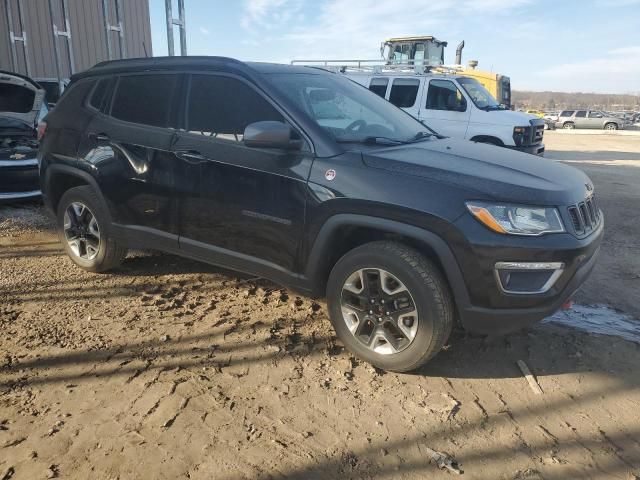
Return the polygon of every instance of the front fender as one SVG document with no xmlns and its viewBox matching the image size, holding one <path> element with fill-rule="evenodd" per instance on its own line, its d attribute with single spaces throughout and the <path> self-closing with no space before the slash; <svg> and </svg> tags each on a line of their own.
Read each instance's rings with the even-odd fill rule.
<svg viewBox="0 0 640 480">
<path fill-rule="evenodd" d="M 434 233 L 419 227 L 384 218 L 347 213 L 334 215 L 325 221 L 314 241 L 310 251 L 305 271 L 305 275 L 312 283 L 315 292 L 319 294 L 320 287 L 324 269 L 323 259 L 328 258 L 334 240 L 342 227 L 366 227 L 410 238 L 420 243 L 428 245 L 438 257 L 458 305 L 469 305 L 469 298 L 460 268 L 451 250 L 447 244 L 441 237 Z"/>
</svg>

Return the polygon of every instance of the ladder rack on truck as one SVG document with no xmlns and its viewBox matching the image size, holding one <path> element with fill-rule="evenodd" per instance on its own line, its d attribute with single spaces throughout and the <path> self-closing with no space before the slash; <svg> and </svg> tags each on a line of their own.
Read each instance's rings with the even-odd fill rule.
<svg viewBox="0 0 640 480">
<path fill-rule="evenodd" d="M 320 68 L 337 73 L 367 73 L 382 74 L 386 73 L 395 74 L 408 74 L 419 75 L 431 73 L 432 74 L 458 74 L 463 70 L 458 66 L 430 66 L 419 63 L 415 64 L 411 61 L 403 63 L 393 63 L 395 64 L 382 63 L 381 60 L 355 59 L 347 59 L 343 60 L 295 60 L 291 61 L 291 65 L 305 65 Z"/>
</svg>

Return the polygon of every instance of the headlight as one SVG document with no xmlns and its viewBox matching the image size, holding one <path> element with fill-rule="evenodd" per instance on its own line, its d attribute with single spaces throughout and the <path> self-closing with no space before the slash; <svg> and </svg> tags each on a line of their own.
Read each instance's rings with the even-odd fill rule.
<svg viewBox="0 0 640 480">
<path fill-rule="evenodd" d="M 516 145 L 519 146 L 527 144 L 530 138 L 530 127 L 514 127 L 513 132 L 513 138 Z"/>
<path fill-rule="evenodd" d="M 556 208 L 502 204 L 493 204 L 482 202 L 467 202 L 466 205 L 472 215 L 488 228 L 496 232 L 506 234 L 537 236 L 546 233 L 557 233 L 566 231 Z"/>
</svg>

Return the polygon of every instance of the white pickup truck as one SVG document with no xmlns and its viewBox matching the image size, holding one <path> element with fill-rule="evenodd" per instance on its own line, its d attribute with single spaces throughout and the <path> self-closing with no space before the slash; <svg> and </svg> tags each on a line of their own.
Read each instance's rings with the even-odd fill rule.
<svg viewBox="0 0 640 480">
<path fill-rule="evenodd" d="M 344 68 L 336 71 L 369 89 L 417 118 L 426 125 L 442 135 L 501 146 L 532 154 L 543 155 L 545 147 L 543 143 L 544 121 L 532 115 L 508 110 L 501 106 L 477 80 L 468 77 L 446 74 L 416 73 L 350 71 Z"/>
</svg>

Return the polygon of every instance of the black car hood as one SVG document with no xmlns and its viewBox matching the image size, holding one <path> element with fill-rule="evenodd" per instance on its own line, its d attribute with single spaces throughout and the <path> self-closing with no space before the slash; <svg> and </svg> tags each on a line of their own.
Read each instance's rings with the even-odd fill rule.
<svg viewBox="0 0 640 480">
<path fill-rule="evenodd" d="M 399 173 L 427 178 L 432 182 L 446 183 L 456 187 L 469 190 L 469 199 L 490 199 L 506 202 L 541 205 L 569 205 L 584 199 L 593 188 L 591 180 L 582 172 L 574 168 L 554 161 L 504 148 L 462 140 L 456 140 L 447 138 L 385 148 L 363 151 L 363 161 L 368 166 Z"/>
</svg>

